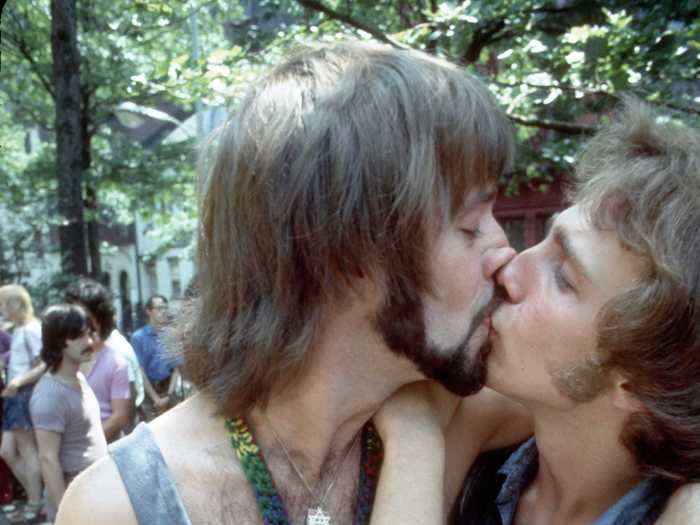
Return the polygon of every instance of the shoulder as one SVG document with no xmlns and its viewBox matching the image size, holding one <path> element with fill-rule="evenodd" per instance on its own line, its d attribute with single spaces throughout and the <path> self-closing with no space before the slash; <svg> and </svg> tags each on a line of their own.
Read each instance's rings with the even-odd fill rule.
<svg viewBox="0 0 700 525">
<path fill-rule="evenodd" d="M 106 344 L 111 346 L 120 352 L 125 355 L 133 355 L 134 351 L 131 343 L 115 328 L 107 340 Z"/>
<path fill-rule="evenodd" d="M 143 339 L 155 335 L 153 328 L 150 324 L 146 324 L 140 328 L 141 329 L 136 330 L 132 336 L 132 338 L 136 337 L 138 339 Z"/>
<path fill-rule="evenodd" d="M 131 505 L 130 500 L 115 464 L 109 456 L 105 456 L 87 469 L 71 482 L 62 500 L 56 520 L 56 525 L 111 525 L 115 523 L 122 525 L 139 525 Z"/>
<path fill-rule="evenodd" d="M 126 358 L 113 346 L 105 343 L 104 351 L 106 355 L 104 357 L 105 361 L 109 363 L 112 368 L 116 369 L 127 368 L 128 364 Z"/>
<path fill-rule="evenodd" d="M 145 326 L 141 328 L 132 333 L 131 338 L 131 342 L 132 344 L 136 344 L 141 342 L 145 336 Z"/>
<path fill-rule="evenodd" d="M 41 337 L 42 330 L 41 323 L 37 318 L 34 318 L 30 321 L 29 321 L 25 327 L 26 333 L 36 336 Z"/>
<path fill-rule="evenodd" d="M 656 523 L 656 525 L 696 525 L 700 524 L 700 483 L 691 483 L 680 486 L 671 496 L 666 507 Z"/>
<path fill-rule="evenodd" d="M 35 385 L 30 400 L 29 407 L 32 418 L 38 420 L 48 417 L 52 419 L 64 412 L 66 407 L 66 395 L 65 388 L 54 379 L 46 374 L 44 374 Z"/>
<path fill-rule="evenodd" d="M 239 513 L 256 509 L 255 496 L 231 446 L 230 437 L 226 430 L 223 417 L 216 415 L 213 402 L 200 392 L 152 421 L 149 427 L 194 523 L 204 521 L 204 516 L 198 516 L 192 513 L 204 509 L 214 514 L 226 508 L 237 508 Z"/>
<path fill-rule="evenodd" d="M 485 388 L 477 395 L 465 398 L 461 403 L 450 426 L 450 432 L 454 432 L 460 437 L 460 441 L 464 440 L 473 444 L 478 452 L 499 448 L 515 444 L 522 441 L 533 433 L 532 417 L 529 411 L 521 404 L 489 388 Z"/>
</svg>

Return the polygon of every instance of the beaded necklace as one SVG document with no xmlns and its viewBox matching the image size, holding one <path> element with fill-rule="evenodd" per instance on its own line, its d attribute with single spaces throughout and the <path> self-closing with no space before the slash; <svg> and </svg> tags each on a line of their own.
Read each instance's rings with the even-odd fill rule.
<svg viewBox="0 0 700 525">
<path fill-rule="evenodd" d="M 236 453 L 247 479 L 252 485 L 264 525 L 291 525 L 282 501 L 275 487 L 270 473 L 249 429 L 242 418 L 225 419 L 225 425 L 230 437 L 232 447 Z M 371 513 L 378 478 L 383 458 L 383 449 L 381 441 L 373 425 L 370 421 L 362 429 L 362 440 L 361 465 L 355 515 L 353 525 L 368 525 Z"/>
</svg>

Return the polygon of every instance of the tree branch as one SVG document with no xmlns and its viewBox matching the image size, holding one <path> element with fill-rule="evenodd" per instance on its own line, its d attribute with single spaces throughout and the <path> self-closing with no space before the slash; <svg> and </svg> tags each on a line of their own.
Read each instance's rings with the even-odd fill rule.
<svg viewBox="0 0 700 525">
<path fill-rule="evenodd" d="M 15 38 L 8 38 L 14 45 L 15 49 L 17 49 L 20 55 L 28 61 L 31 69 L 36 75 L 44 87 L 52 98 L 55 99 L 55 96 L 53 88 L 51 84 L 48 80 L 42 73 L 37 62 L 33 58 L 28 49 L 26 43 L 22 37 Z"/>
<path fill-rule="evenodd" d="M 412 49 L 400 43 L 389 36 L 377 28 L 366 24 L 354 18 L 339 12 L 332 10 L 316 0 L 297 0 L 298 3 L 304 7 L 324 14 L 330 18 L 337 20 L 357 29 L 366 32 L 376 39 L 400 49 Z"/>
<path fill-rule="evenodd" d="M 473 34 L 471 42 L 463 56 L 463 61 L 468 64 L 476 62 L 479 58 L 482 49 L 491 42 L 491 41 L 496 34 L 505 28 L 505 20 L 501 19 L 499 20 L 492 20 L 483 26 L 476 29 Z"/>
<path fill-rule="evenodd" d="M 556 131 L 564 134 L 575 135 L 593 135 L 598 129 L 597 127 L 593 126 L 563 122 L 538 119 L 529 119 L 516 115 L 508 115 L 511 121 L 520 125 L 528 127 L 534 127 L 542 129 L 546 129 Z"/>
</svg>

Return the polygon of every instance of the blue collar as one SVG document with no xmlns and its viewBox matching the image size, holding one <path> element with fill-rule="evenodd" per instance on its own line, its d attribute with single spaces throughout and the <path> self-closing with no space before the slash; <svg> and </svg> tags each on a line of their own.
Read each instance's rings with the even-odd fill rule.
<svg viewBox="0 0 700 525">
<path fill-rule="evenodd" d="M 674 488 L 674 484 L 666 480 L 652 478 L 641 481 L 601 515 L 592 525 L 637 525 L 653 523 L 660 514 L 666 501 Z M 496 499 L 496 503 L 500 516 L 502 525 L 512 525 L 516 513 L 519 500 L 526 487 L 533 481 L 540 463 L 534 436 L 518 448 L 498 470 L 498 474 L 505 477 L 504 481 Z"/>
</svg>

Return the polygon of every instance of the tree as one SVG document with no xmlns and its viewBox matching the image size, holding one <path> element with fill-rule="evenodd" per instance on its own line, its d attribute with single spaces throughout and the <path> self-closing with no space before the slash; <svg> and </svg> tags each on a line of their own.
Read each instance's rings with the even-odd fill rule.
<svg viewBox="0 0 700 525">
<path fill-rule="evenodd" d="M 117 202 L 129 210 L 119 210 L 121 218 L 130 217 L 137 211 L 147 217 L 165 211 L 167 202 L 181 202 L 192 186 L 192 140 L 174 147 L 159 147 L 156 139 L 149 145 L 151 154 L 143 154 L 141 146 L 118 137 L 114 130 L 124 130 L 115 119 L 115 109 L 126 100 L 140 104 L 178 108 L 177 117 L 186 116 L 202 90 L 189 53 L 188 23 L 190 14 L 212 6 L 213 2 L 188 2 L 174 8 L 164 1 L 97 0 L 89 3 L 80 0 L 77 6 L 78 44 L 82 69 L 79 87 L 80 118 L 78 128 L 72 129 L 70 146 L 79 148 L 80 167 L 84 175 L 82 185 L 59 184 L 60 202 L 65 203 L 68 195 L 81 201 L 87 225 L 87 243 L 80 241 L 76 231 L 61 238 L 62 251 L 84 261 L 77 271 L 84 272 L 86 268 L 85 258 L 79 248 L 88 244 L 90 257 L 90 273 L 99 277 L 101 269 L 98 223 L 116 216 L 103 202 Z M 3 68 L 14 73 L 0 77 L 0 87 L 7 101 L 3 108 L 11 113 L 15 123 L 42 130 L 48 142 L 58 141 L 58 149 L 49 149 L 48 153 L 57 152 L 61 163 L 67 144 L 51 133 L 53 108 L 57 105 L 62 113 L 69 108 L 62 102 L 57 104 L 56 78 L 52 76 L 52 57 L 49 37 L 52 18 L 58 20 L 57 13 L 49 13 L 49 0 L 29 0 L 8 5 L 3 20 L 3 38 L 0 49 L 3 55 Z M 79 229 L 77 212 L 62 205 L 46 211 L 60 214 L 61 221 Z M 210 26 L 219 30 L 204 34 L 205 42 L 214 32 L 223 38 L 223 27 L 218 23 Z M 175 126 L 169 124 L 162 127 L 160 138 Z M 117 181 L 129 171 L 129 180 Z M 56 63 L 59 72 L 66 73 L 64 67 Z M 78 174 L 77 167 L 73 164 L 70 173 Z M 132 158 L 138 158 L 141 164 L 135 165 Z M 124 160 L 123 154 L 132 155 L 131 159 Z"/>
<path fill-rule="evenodd" d="M 56 172 L 58 179 L 58 210 L 65 222 L 59 226 L 62 269 L 65 274 L 87 275 L 82 195 L 82 147 L 80 69 L 80 57 L 77 47 L 77 28 L 75 0 L 51 0 L 51 43 L 53 62 L 52 88 L 50 92 L 55 102 L 56 166 Z"/>
<path fill-rule="evenodd" d="M 264 51 L 250 60 L 259 63 L 273 61 L 288 47 L 301 41 L 333 40 L 351 37 L 376 40 L 392 46 L 420 49 L 447 59 L 484 78 L 516 126 L 519 148 L 517 167 L 506 181 L 510 190 L 516 189 L 520 183 L 538 181 L 545 184 L 555 176 L 570 172 L 581 141 L 596 130 L 600 120 L 618 103 L 622 94 L 632 92 L 673 115 L 696 122 L 700 113 L 700 55 L 700 2 L 693 0 L 686 2 L 639 0 L 635 1 L 543 0 L 470 0 L 459 2 L 428 0 L 409 2 L 402 0 L 279 0 L 258 2 L 267 12 L 238 26 L 249 30 L 240 34 L 237 44 L 249 49 L 254 45 Z M 279 32 L 261 32 L 258 21 L 270 16 L 295 20 Z M 234 72 L 242 64 L 231 61 Z"/>
</svg>

